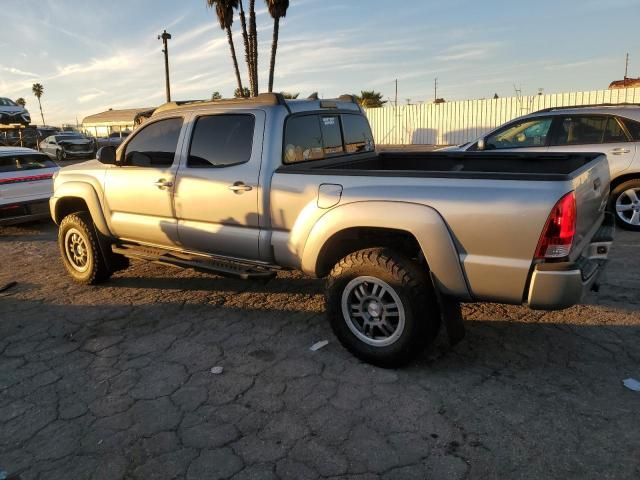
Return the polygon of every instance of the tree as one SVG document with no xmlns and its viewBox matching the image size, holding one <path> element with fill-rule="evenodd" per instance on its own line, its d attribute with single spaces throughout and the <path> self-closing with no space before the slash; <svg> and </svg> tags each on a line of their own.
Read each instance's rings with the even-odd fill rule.
<svg viewBox="0 0 640 480">
<path fill-rule="evenodd" d="M 207 7 L 215 8 L 216 13 L 221 29 L 226 31 L 232 57 L 238 88 L 243 93 L 245 89 L 243 88 L 235 49 L 231 27 L 233 23 L 234 9 L 237 9 L 239 5 L 239 0 L 206 0 Z"/>
<path fill-rule="evenodd" d="M 277 48 L 278 44 L 280 18 L 285 17 L 289 6 L 289 0 L 265 0 L 267 4 L 270 15 L 274 19 L 273 34 L 269 75 L 269 84 L 268 91 L 272 93 Z"/>
<path fill-rule="evenodd" d="M 250 36 L 247 29 L 247 25 L 245 13 L 242 0 L 239 0 L 239 5 L 242 33 L 245 51 L 245 59 L 247 66 L 249 77 L 249 86 L 251 91 L 251 95 L 255 96 L 258 94 L 257 89 L 256 78 L 257 76 L 254 70 L 254 64 L 252 50 L 252 44 L 250 40 Z M 254 8 L 255 1 L 254 1 L 249 9 Z"/>
<path fill-rule="evenodd" d="M 299 97 L 300 93 L 281 92 L 280 92 L 282 96 L 286 99 L 296 99 Z"/>
<path fill-rule="evenodd" d="M 217 91 L 216 91 L 212 93 L 211 100 L 215 101 L 216 100 L 220 100 L 222 99 L 222 95 Z"/>
<path fill-rule="evenodd" d="M 258 69 L 258 53 L 257 30 L 255 7 L 255 0 L 249 0 L 249 13 L 250 17 L 248 38 L 250 46 L 250 53 L 252 65 L 252 70 L 254 74 L 254 87 L 253 89 L 256 96 L 259 92 Z"/>
<path fill-rule="evenodd" d="M 250 92 L 248 88 L 244 87 L 241 91 L 238 87 L 234 92 L 234 97 L 237 98 L 248 97 L 250 96 Z"/>
<path fill-rule="evenodd" d="M 23 107 L 25 107 L 26 103 L 26 100 L 22 97 L 18 97 L 20 98 L 16 99 L 15 103 Z"/>
<path fill-rule="evenodd" d="M 382 94 L 378 92 L 373 91 L 361 91 L 361 96 L 355 95 L 355 96 L 359 104 L 364 108 L 376 108 L 381 107 L 388 102 L 382 99 Z"/>
<path fill-rule="evenodd" d="M 41 98 L 44 92 L 44 88 L 42 84 L 38 83 L 34 83 L 32 87 L 32 91 L 34 95 L 38 99 L 39 107 L 43 124 L 44 125 L 46 124 L 44 118 L 41 103 Z"/>
</svg>

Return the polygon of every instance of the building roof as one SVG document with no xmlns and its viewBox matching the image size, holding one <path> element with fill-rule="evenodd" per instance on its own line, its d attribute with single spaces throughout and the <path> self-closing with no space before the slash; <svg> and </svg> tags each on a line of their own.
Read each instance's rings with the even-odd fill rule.
<svg viewBox="0 0 640 480">
<path fill-rule="evenodd" d="M 632 78 L 628 77 L 622 80 L 618 80 L 611 82 L 608 88 L 610 89 L 633 88 L 640 87 L 640 78 Z"/>
<path fill-rule="evenodd" d="M 111 109 L 107 111 L 85 117 L 82 122 L 84 127 L 91 126 L 102 126 L 126 124 L 134 124 L 134 119 L 138 113 L 153 109 L 150 106 L 145 108 L 136 108 L 116 110 Z"/>
</svg>

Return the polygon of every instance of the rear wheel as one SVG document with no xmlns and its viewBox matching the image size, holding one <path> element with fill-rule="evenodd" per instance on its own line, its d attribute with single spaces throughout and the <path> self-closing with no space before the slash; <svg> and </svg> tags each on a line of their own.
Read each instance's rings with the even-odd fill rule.
<svg viewBox="0 0 640 480">
<path fill-rule="evenodd" d="M 67 215 L 60 224 L 58 236 L 58 242 L 64 266 L 67 271 L 76 282 L 84 284 L 96 284 L 106 280 L 111 276 L 111 271 L 106 264 L 100 250 L 99 240 L 89 214 L 84 211 Z"/>
<path fill-rule="evenodd" d="M 610 209 L 615 215 L 617 223 L 621 228 L 634 231 L 640 231 L 640 179 L 633 179 L 619 185 L 611 192 Z"/>
<path fill-rule="evenodd" d="M 333 269 L 328 278 L 326 294 L 326 310 L 332 329 L 343 346 L 360 359 L 382 367 L 396 367 L 406 364 L 431 343 L 437 334 L 440 324 L 440 314 L 433 288 L 426 273 L 410 260 L 397 252 L 383 247 L 358 251 L 342 259 Z"/>
</svg>

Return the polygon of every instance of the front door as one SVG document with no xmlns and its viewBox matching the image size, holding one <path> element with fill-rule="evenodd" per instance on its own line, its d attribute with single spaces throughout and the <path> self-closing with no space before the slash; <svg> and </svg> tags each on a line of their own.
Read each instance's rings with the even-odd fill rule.
<svg viewBox="0 0 640 480">
<path fill-rule="evenodd" d="M 253 111 L 249 113 L 224 113 L 194 117 L 190 145 L 186 161 L 181 167 L 177 176 L 174 203 L 178 220 L 178 233 L 182 245 L 189 250 L 248 259 L 259 259 L 259 204 L 260 192 L 259 177 L 265 116 L 263 111 Z"/>
<path fill-rule="evenodd" d="M 184 120 L 180 117 L 151 122 L 136 132 L 124 147 L 124 151 L 120 152 L 119 163 L 106 170 L 105 181 L 105 203 L 111 230 L 119 239 L 165 246 L 178 246 L 177 224 L 173 208 L 173 193 L 178 161 L 181 129 Z"/>
</svg>

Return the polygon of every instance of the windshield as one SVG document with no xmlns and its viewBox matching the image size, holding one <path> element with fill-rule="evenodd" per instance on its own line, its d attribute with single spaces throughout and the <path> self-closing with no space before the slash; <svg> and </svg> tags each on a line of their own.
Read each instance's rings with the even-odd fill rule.
<svg viewBox="0 0 640 480">
<path fill-rule="evenodd" d="M 11 100 L 7 98 L 4 98 L 0 97 L 0 106 L 17 106 L 17 104 Z"/>
</svg>

